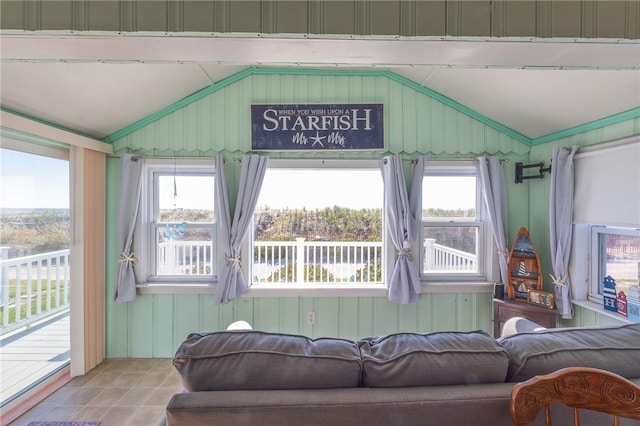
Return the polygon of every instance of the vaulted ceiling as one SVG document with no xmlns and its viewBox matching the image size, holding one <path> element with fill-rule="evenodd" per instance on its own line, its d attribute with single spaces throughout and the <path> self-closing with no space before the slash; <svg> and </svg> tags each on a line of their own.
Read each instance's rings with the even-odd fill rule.
<svg viewBox="0 0 640 426">
<path fill-rule="evenodd" d="M 640 116 L 640 43 L 636 40 L 590 40 L 504 38 L 480 39 L 375 37 L 347 38 L 320 36 L 224 36 L 214 37 L 151 35 L 25 33 L 16 31 L 3 34 L 0 40 L 0 103 L 2 108 L 42 120 L 97 139 L 104 139 L 198 91 L 232 76 L 248 67 L 318 68 L 333 70 L 388 70 L 456 102 L 518 133 L 525 143 L 543 142 L 561 134 Z"/>
</svg>

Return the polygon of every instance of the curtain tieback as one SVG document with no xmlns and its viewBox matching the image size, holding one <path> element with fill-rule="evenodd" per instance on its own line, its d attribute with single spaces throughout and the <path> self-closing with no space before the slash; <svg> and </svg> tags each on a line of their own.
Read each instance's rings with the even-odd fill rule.
<svg viewBox="0 0 640 426">
<path fill-rule="evenodd" d="M 119 258 L 119 262 L 128 262 L 135 266 L 137 265 L 137 259 L 134 252 L 130 252 L 129 254 L 122 252 Z"/>
<path fill-rule="evenodd" d="M 412 254 L 410 249 L 403 249 L 397 251 L 398 256 L 406 256 L 410 258 L 412 258 Z"/>
<path fill-rule="evenodd" d="M 550 276 L 555 286 L 561 286 L 559 287 L 565 286 L 566 278 L 566 274 L 562 277 L 561 278 L 557 278 L 552 274 L 550 274 Z"/>
<path fill-rule="evenodd" d="M 498 254 L 505 257 L 505 258 L 509 256 L 509 253 L 506 251 L 498 251 Z"/>
<path fill-rule="evenodd" d="M 225 255 L 225 257 L 226 261 L 231 263 L 233 264 L 237 264 L 239 267 L 241 264 L 240 257 L 230 257 Z"/>
</svg>

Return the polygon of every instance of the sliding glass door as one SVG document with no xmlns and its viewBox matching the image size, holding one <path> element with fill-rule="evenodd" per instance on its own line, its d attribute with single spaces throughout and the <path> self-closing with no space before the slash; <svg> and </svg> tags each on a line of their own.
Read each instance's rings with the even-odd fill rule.
<svg viewBox="0 0 640 426">
<path fill-rule="evenodd" d="M 69 364 L 70 354 L 70 227 L 69 150 L 19 142 L 5 144 L 0 150 L 0 347 L 1 407 L 5 406 Z"/>
</svg>

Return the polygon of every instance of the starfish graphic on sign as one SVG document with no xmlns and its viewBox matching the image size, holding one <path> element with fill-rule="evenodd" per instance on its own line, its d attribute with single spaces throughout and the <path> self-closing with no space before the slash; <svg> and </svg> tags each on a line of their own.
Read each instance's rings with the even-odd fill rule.
<svg viewBox="0 0 640 426">
<path fill-rule="evenodd" d="M 323 141 L 321 140 L 327 137 L 325 136 L 320 137 L 318 132 L 316 132 L 316 136 L 314 137 L 310 137 L 311 141 L 312 139 L 313 141 L 312 147 L 316 145 L 316 143 L 320 145 L 321 147 L 325 147 L 324 146 L 321 141 Z"/>
</svg>

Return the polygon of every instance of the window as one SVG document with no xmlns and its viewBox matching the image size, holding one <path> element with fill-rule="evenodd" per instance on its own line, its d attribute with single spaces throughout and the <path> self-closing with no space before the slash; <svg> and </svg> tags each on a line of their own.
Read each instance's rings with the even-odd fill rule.
<svg viewBox="0 0 640 426">
<path fill-rule="evenodd" d="M 217 230 L 215 210 L 215 178 L 213 160 L 179 159 L 162 160 L 158 159 L 147 159 L 145 165 L 143 180 L 143 204 L 140 215 L 142 239 L 144 243 L 138 266 L 148 282 L 194 282 L 203 281 L 210 282 L 216 277 L 217 253 Z"/>
<path fill-rule="evenodd" d="M 638 285 L 640 278 L 640 230 L 636 229 L 599 226 L 592 226 L 591 231 L 591 257 L 593 261 L 591 267 L 591 280 L 590 297 L 601 302 L 603 293 L 603 279 L 608 276 L 614 278 L 616 285 L 616 292 L 624 291 L 628 295 L 629 286 Z"/>
<path fill-rule="evenodd" d="M 341 284 L 351 286 L 370 284 L 381 284 L 383 280 L 383 232 L 382 221 L 383 189 L 382 176 L 377 161 L 319 160 L 270 160 L 254 215 L 252 276 L 253 286 L 301 285 L 311 287 Z"/>
<path fill-rule="evenodd" d="M 576 302 L 591 302 L 600 306 L 584 303 L 583 306 L 602 312 L 603 296 L 603 278 L 610 275 L 623 290 L 638 283 L 640 235 L 640 172 L 636 164 L 640 154 L 640 140 L 637 135 L 632 137 L 580 148 L 574 159 L 574 194 L 573 219 L 574 225 L 569 272 L 571 278 L 573 298 Z"/>
<path fill-rule="evenodd" d="M 483 224 L 481 220 L 480 195 L 476 169 L 471 162 L 452 164 L 452 162 L 438 164 L 434 162 L 425 167 L 422 190 L 421 264 L 421 275 L 426 278 L 447 280 L 456 279 L 483 279 L 485 269 L 482 256 L 484 244 Z"/>
</svg>

